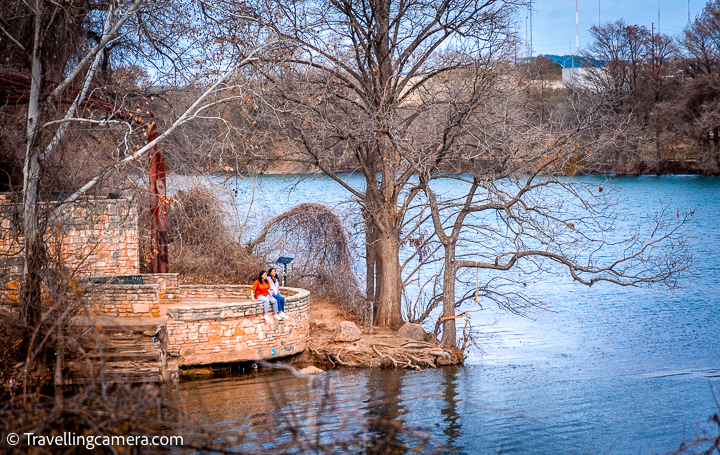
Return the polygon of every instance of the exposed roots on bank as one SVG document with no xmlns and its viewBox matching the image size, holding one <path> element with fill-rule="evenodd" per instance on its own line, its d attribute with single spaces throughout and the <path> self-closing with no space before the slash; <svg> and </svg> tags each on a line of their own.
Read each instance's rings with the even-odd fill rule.
<svg viewBox="0 0 720 455">
<path fill-rule="evenodd" d="M 377 341 L 367 343 L 363 342 L 355 343 L 330 344 L 316 348 L 311 348 L 315 361 L 328 363 L 335 367 L 339 366 L 352 367 L 382 367 L 405 368 L 417 370 L 424 368 L 435 368 L 439 365 L 448 365 L 461 363 L 461 356 L 457 353 L 448 351 L 438 346 L 423 342 L 411 341 L 404 342 L 399 347 Z"/>
</svg>

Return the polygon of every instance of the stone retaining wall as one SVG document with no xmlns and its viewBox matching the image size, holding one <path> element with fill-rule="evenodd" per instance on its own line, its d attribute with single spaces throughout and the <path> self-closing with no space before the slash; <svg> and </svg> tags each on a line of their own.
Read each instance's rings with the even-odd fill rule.
<svg viewBox="0 0 720 455">
<path fill-rule="evenodd" d="M 44 238 L 49 257 L 60 257 L 62 266 L 75 272 L 78 276 L 105 275 L 123 275 L 138 274 L 139 268 L 138 212 L 134 201 L 127 199 L 85 198 L 72 204 L 48 230 Z M 17 195 L 13 193 L 2 193 L 0 197 L 0 302 L 11 303 L 17 300 L 24 258 L 24 237 L 22 233 L 22 205 L 17 202 Z M 39 209 L 43 214 L 56 206 L 58 202 L 44 202 L 39 204 Z"/>
<path fill-rule="evenodd" d="M 88 293 L 88 299 L 95 304 L 97 309 L 104 315 L 109 316 L 128 318 L 149 317 L 159 317 L 159 297 L 161 286 L 157 284 L 130 285 L 126 284 L 103 284 L 91 287 Z"/>
<path fill-rule="evenodd" d="M 179 288 L 179 294 L 180 298 L 232 298 L 247 299 L 249 296 L 249 292 L 250 286 L 244 285 L 181 285 Z"/>
<path fill-rule="evenodd" d="M 159 317 L 159 304 L 169 303 L 173 304 L 178 302 L 179 289 L 179 276 L 176 272 L 167 274 L 147 274 L 133 275 L 132 278 L 138 277 L 142 280 L 142 284 L 125 284 L 113 283 L 108 280 L 118 277 L 110 276 L 95 276 L 84 280 L 84 285 L 87 292 L 86 298 L 96 305 L 96 309 L 101 313 L 108 316 L 123 317 Z M 94 280 L 104 284 L 93 284 Z"/>
<path fill-rule="evenodd" d="M 267 323 L 263 317 L 263 303 L 255 300 L 249 301 L 208 303 L 170 307 L 167 312 L 168 354 L 170 360 L 176 361 L 182 366 L 199 365 L 215 363 L 257 360 L 290 355 L 301 352 L 306 348 L 309 331 L 309 292 L 303 289 L 291 288 L 281 288 L 281 293 L 286 296 L 285 313 L 289 316 L 289 320 Z M 241 299 L 246 299 L 250 286 L 219 286 L 239 295 Z M 199 288 L 188 294 L 182 292 L 190 287 L 181 286 L 181 295 L 188 295 L 198 299 Z M 218 287 L 208 286 L 208 295 L 218 295 Z"/>
<path fill-rule="evenodd" d="M 140 274 L 144 284 L 156 284 L 160 286 L 159 291 L 159 297 L 160 303 L 176 303 L 179 299 L 179 274 L 175 273 L 169 273 L 161 274 Z"/>
</svg>

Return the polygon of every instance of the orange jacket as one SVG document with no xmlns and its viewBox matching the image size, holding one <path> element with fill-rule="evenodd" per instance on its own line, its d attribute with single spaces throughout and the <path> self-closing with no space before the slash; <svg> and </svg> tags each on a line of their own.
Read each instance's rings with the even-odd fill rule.
<svg viewBox="0 0 720 455">
<path fill-rule="evenodd" d="M 270 286 L 269 282 L 262 283 L 261 284 L 259 280 L 255 280 L 252 287 L 252 291 L 254 292 L 254 298 L 257 299 L 259 295 L 260 296 L 269 294 L 269 290 Z"/>
</svg>

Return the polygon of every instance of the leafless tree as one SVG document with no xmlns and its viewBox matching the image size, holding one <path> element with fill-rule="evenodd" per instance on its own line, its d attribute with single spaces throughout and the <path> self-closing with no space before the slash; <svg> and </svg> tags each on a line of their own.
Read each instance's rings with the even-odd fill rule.
<svg viewBox="0 0 720 455">
<path fill-rule="evenodd" d="M 251 49 L 242 56 L 217 62 L 211 58 L 218 49 L 212 36 L 203 41 L 193 32 L 185 42 L 195 45 L 188 48 L 176 42 L 183 33 L 192 32 L 196 24 L 185 10 L 197 4 L 180 5 L 170 2 L 146 2 L 142 0 L 112 1 L 97 4 L 73 3 L 65 4 L 37 0 L 4 6 L 0 32 L 11 49 L 4 49 L 7 59 L 19 62 L 14 85 L 4 86 L 3 97 L 26 107 L 24 114 L 26 119 L 23 182 L 23 231 L 25 239 L 25 296 L 22 300 L 25 321 L 32 327 L 40 320 L 41 271 L 45 263 L 43 233 L 67 207 L 121 169 L 133 165 L 181 125 L 198 118 L 215 116 L 217 106 L 229 100 L 242 99 L 244 88 L 232 79 L 238 70 L 257 58 L 258 49 Z M 170 123 L 158 138 L 148 143 L 144 136 L 154 120 L 147 109 L 150 99 L 124 105 L 119 93 L 98 88 L 98 71 L 108 68 L 111 51 L 122 56 L 124 52 L 145 65 L 152 59 L 160 66 L 163 60 L 169 65 L 166 74 L 180 74 L 175 70 L 184 68 L 188 56 L 203 56 L 204 60 L 188 74 L 183 83 L 202 84 L 203 88 Z M 43 182 L 53 170 L 51 160 L 77 125 L 105 128 L 109 143 L 104 145 L 115 152 L 106 154 L 95 174 L 79 179 L 67 198 L 44 214 L 40 213 L 40 193 L 49 189 Z M 64 42 L 54 40 L 60 31 L 68 36 Z M 27 74 L 23 73 L 22 60 L 27 60 Z M 27 77 L 27 92 L 23 92 L 23 77 Z M 82 167 L 74 163 L 71 173 Z"/>
<path fill-rule="evenodd" d="M 679 41 L 684 54 L 681 67 L 682 73 L 686 76 L 683 89 L 675 99 L 668 101 L 659 117 L 671 118 L 679 121 L 668 122 L 665 126 L 667 130 L 677 136 L 690 138 L 703 148 L 714 150 L 716 166 L 720 167 L 720 158 L 717 154 L 720 143 L 720 117 L 717 112 L 720 98 L 720 1 L 715 0 L 708 3 L 700 14 L 684 31 Z"/>
<path fill-rule="evenodd" d="M 508 82 L 500 83 L 482 105 L 476 106 L 480 112 L 466 134 L 457 140 L 468 145 L 467 157 L 474 165 L 473 175 L 459 175 L 442 172 L 428 160 L 417 168 L 436 237 L 443 249 L 442 296 L 432 301 L 433 305 L 442 302 L 443 346 L 456 346 L 455 309 L 466 300 L 490 300 L 509 311 L 519 313 L 539 302 L 523 292 L 503 290 L 504 285 L 513 281 L 514 273 L 539 275 L 545 272 L 563 270 L 576 281 L 588 286 L 601 281 L 630 286 L 661 283 L 673 288 L 689 265 L 691 257 L 684 247 L 682 218 L 660 214 L 624 237 L 613 231 L 617 216 L 612 210 L 613 201 L 602 188 L 571 180 L 579 141 L 589 148 L 583 153 L 590 155 L 613 136 L 589 141 L 605 128 L 605 93 L 598 92 L 582 102 L 582 111 L 572 107 L 578 96 L 571 91 L 564 92 L 569 101 L 564 116 L 550 116 L 539 121 L 523 90 Z M 457 298 L 455 291 L 458 275 L 464 269 L 482 270 L 484 284 L 476 283 L 476 293 Z M 452 195 L 437 193 L 437 180 L 443 180 L 446 188 L 457 189 Z"/>
<path fill-rule="evenodd" d="M 400 230 L 406 212 L 420 188 L 411 182 L 414 169 L 413 162 L 429 151 L 443 150 L 449 154 L 457 148 L 455 138 L 464 125 L 466 116 L 485 92 L 487 80 L 494 75 L 487 67 L 504 51 L 511 40 L 508 24 L 517 2 L 500 0 L 406 1 L 381 0 L 360 3 L 344 2 L 249 2 L 240 9 L 232 2 L 204 2 L 215 7 L 219 18 L 254 17 L 262 26 L 261 38 L 277 37 L 288 43 L 282 54 L 276 54 L 255 67 L 265 77 L 261 82 L 266 99 L 273 101 L 267 108 L 286 132 L 284 160 L 295 160 L 327 174 L 345 188 L 360 205 L 365 224 L 367 279 L 367 298 L 376 303 L 376 324 L 398 328 L 402 324 L 401 307 L 402 280 L 399 253 L 402 241 Z M 361 172 L 365 179 L 365 188 L 360 190 L 351 187 L 335 172 L 339 169 Z M 452 98 L 453 85 L 460 83 L 459 74 L 469 75 L 461 82 L 476 89 L 463 92 L 468 98 Z M 418 138 L 429 118 L 444 114 L 444 121 Z M 223 36 L 232 36 L 232 30 L 227 30 Z"/>
<path fill-rule="evenodd" d="M 614 112 L 614 116 L 607 115 L 606 119 L 610 124 L 622 125 L 625 134 L 624 141 L 613 143 L 604 154 L 599 154 L 589 171 L 601 170 L 605 172 L 642 172 L 647 160 L 644 151 L 654 151 L 655 168 L 659 169 L 663 158 L 658 129 L 653 127 L 652 115 L 657 104 L 673 95 L 678 85 L 677 80 L 672 77 L 676 67 L 674 63 L 678 55 L 678 48 L 670 36 L 656 33 L 643 26 L 629 25 L 621 20 L 614 22 L 592 27 L 590 31 L 594 39 L 582 58 L 585 64 L 583 80 L 585 88 L 606 93 L 607 113 Z"/>
</svg>

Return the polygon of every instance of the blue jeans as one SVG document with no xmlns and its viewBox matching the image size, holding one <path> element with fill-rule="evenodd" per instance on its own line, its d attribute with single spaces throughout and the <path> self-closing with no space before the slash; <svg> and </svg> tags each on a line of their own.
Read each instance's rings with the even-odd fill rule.
<svg viewBox="0 0 720 455">
<path fill-rule="evenodd" d="M 278 304 L 278 311 L 283 312 L 284 312 L 285 299 L 279 294 L 273 294 L 272 297 L 274 297 Z"/>
<path fill-rule="evenodd" d="M 269 307 L 269 303 L 272 303 L 272 306 L 275 314 L 276 313 L 278 312 L 278 304 L 276 300 L 270 295 L 261 295 L 257 297 L 258 298 L 256 299 L 262 301 L 264 305 L 264 312 L 268 314 Z"/>
</svg>

